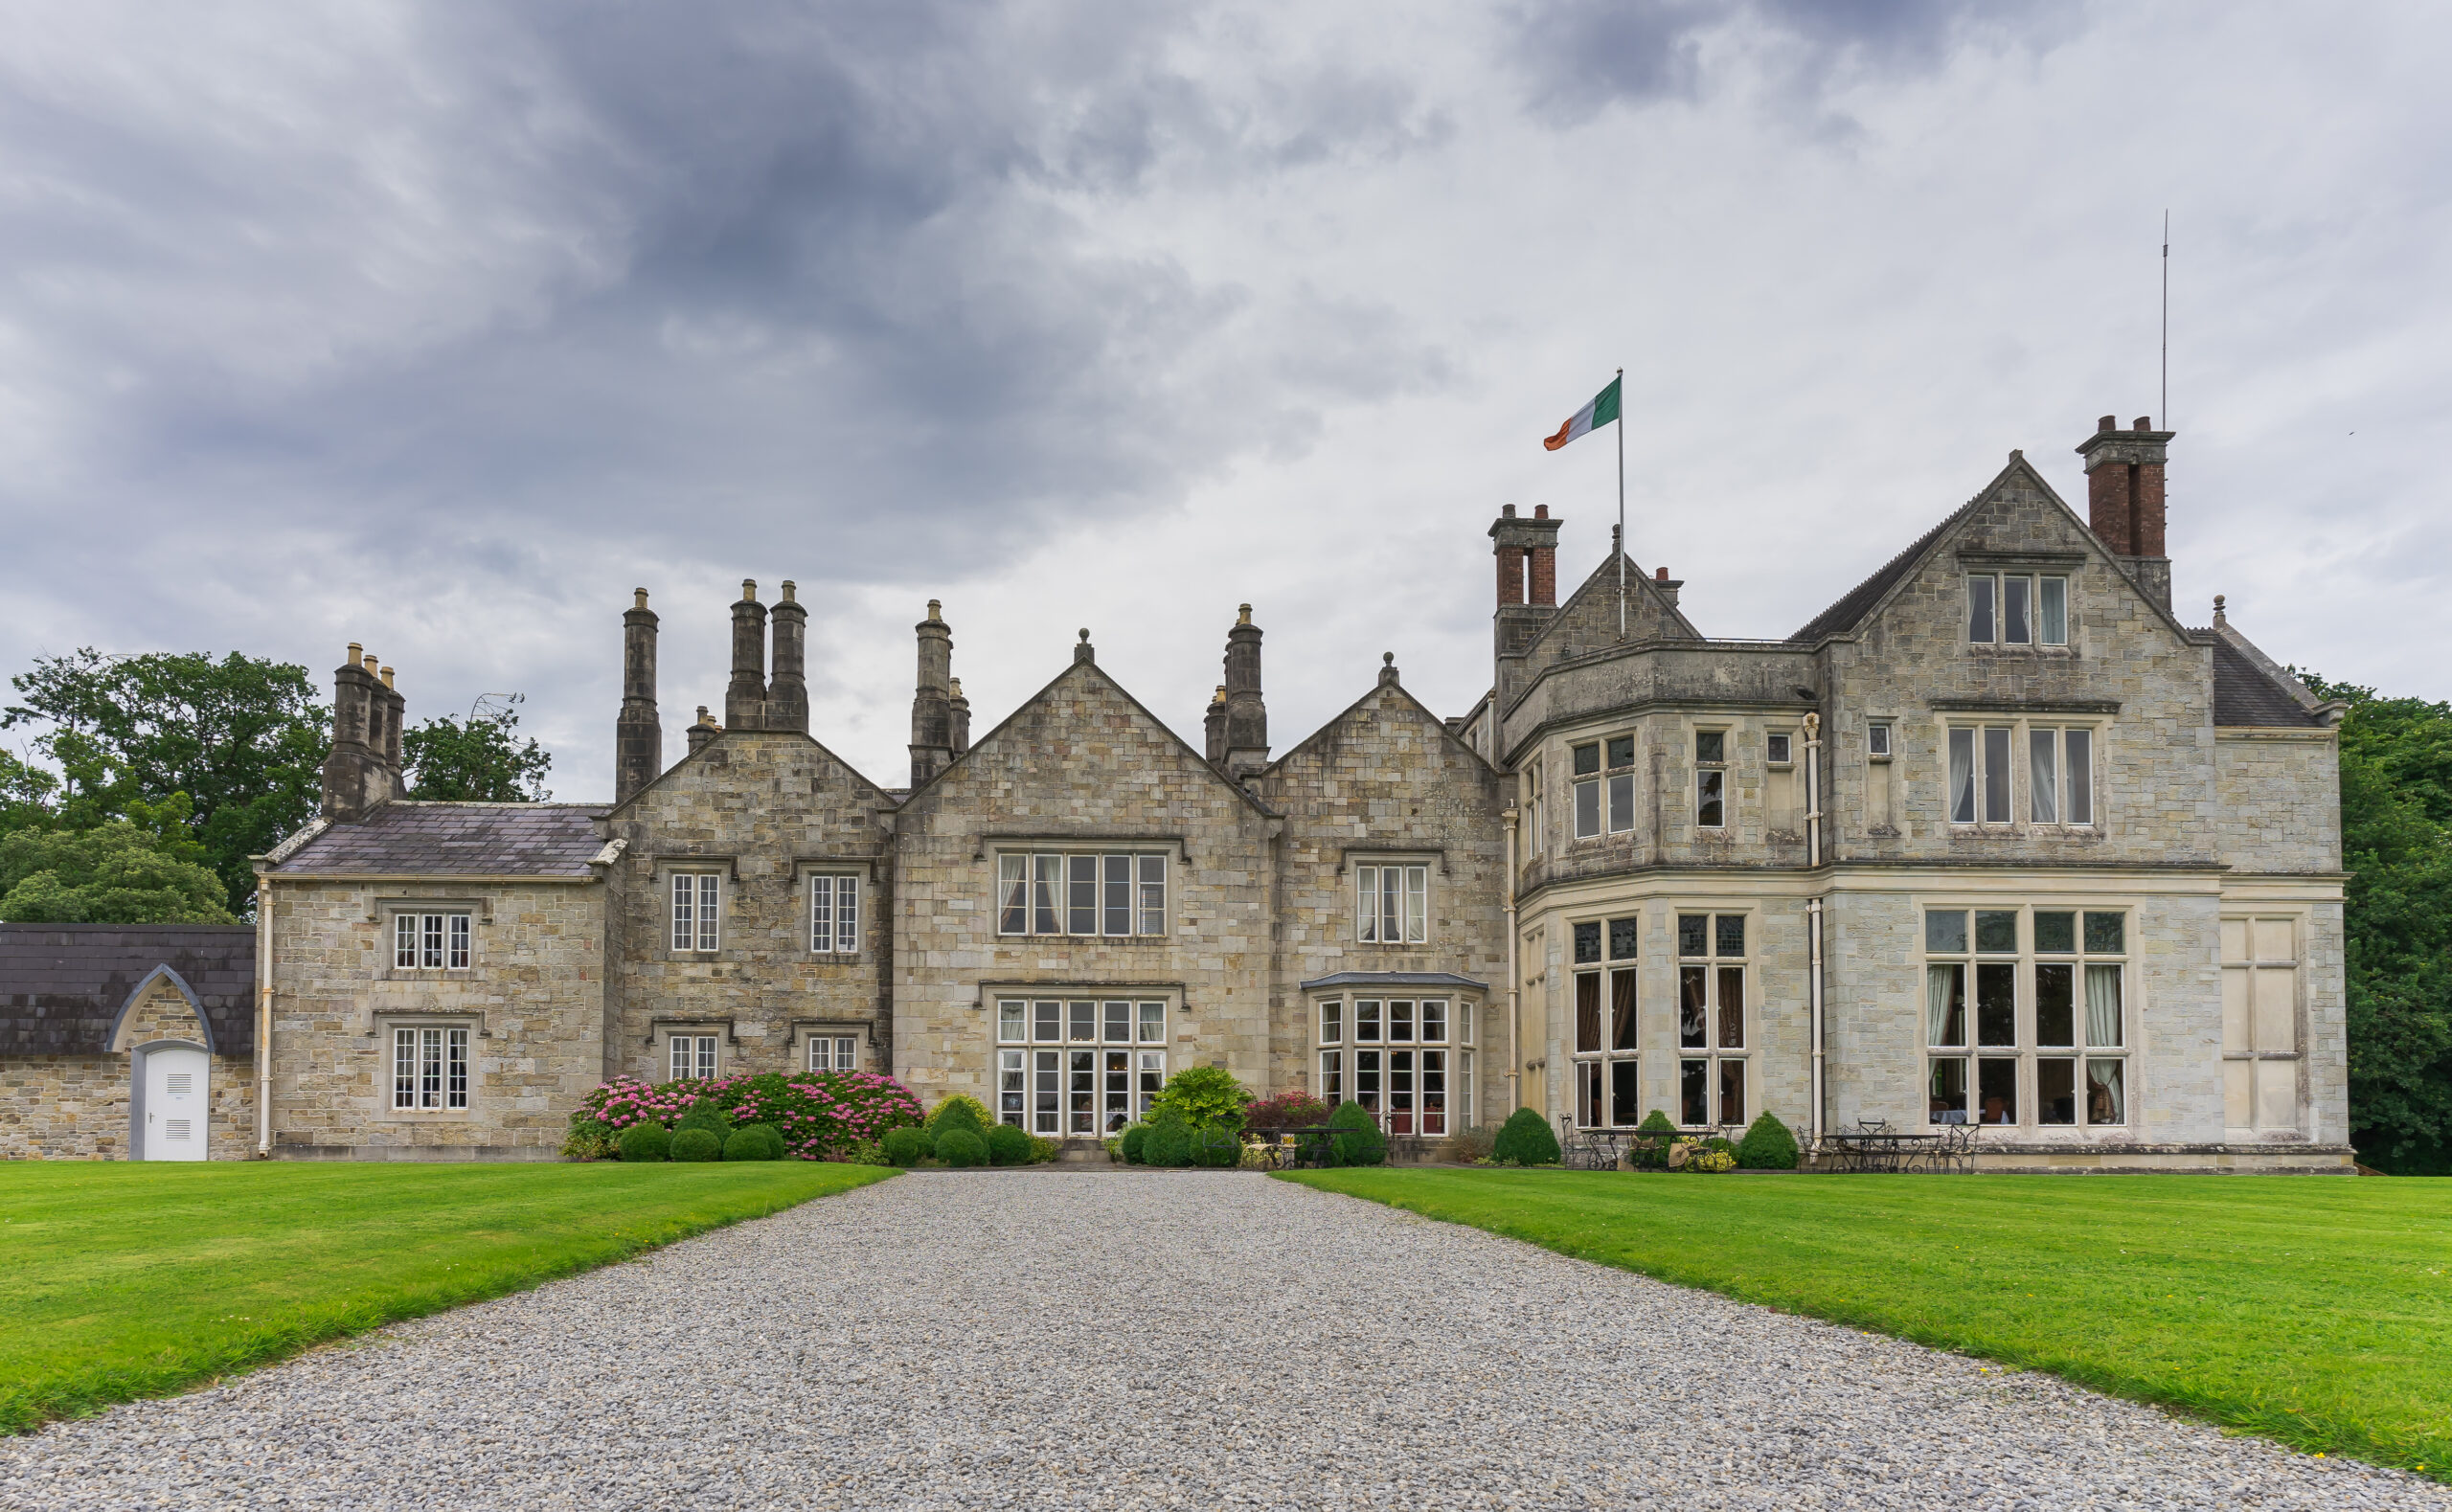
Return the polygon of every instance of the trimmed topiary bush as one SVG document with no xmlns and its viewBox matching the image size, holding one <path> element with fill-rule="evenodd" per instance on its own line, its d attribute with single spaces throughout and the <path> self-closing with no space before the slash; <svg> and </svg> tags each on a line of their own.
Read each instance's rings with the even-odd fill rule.
<svg viewBox="0 0 2452 1512">
<path fill-rule="evenodd" d="M 1192 1130 L 1179 1120 L 1169 1119 L 1149 1124 L 1142 1146 L 1146 1164 L 1155 1167 L 1177 1167 L 1190 1165 L 1192 1157 Z"/>
<path fill-rule="evenodd" d="M 1629 1162 L 1636 1168 L 1657 1170 L 1673 1168 L 1669 1162 L 1670 1151 L 1679 1139 L 1679 1130 L 1664 1112 L 1656 1109 L 1647 1114 L 1636 1130 L 1641 1137 L 1633 1141 L 1628 1152 Z"/>
<path fill-rule="evenodd" d="M 925 1126 L 931 1135 L 939 1138 L 956 1128 L 962 1128 L 980 1138 L 984 1143 L 988 1131 L 998 1121 L 978 1099 L 963 1094 L 953 1094 L 940 1100 L 927 1115 Z"/>
<path fill-rule="evenodd" d="M 1191 1136 L 1189 1152 L 1192 1165 L 1207 1168 L 1233 1168 L 1239 1162 L 1242 1149 L 1241 1140 L 1235 1131 L 1226 1127 L 1214 1125 L 1193 1131 Z"/>
<path fill-rule="evenodd" d="M 736 1126 L 736 1121 L 727 1111 L 717 1106 L 711 1100 L 703 1100 L 694 1104 L 680 1117 L 672 1126 L 675 1134 L 692 1129 L 702 1129 L 715 1134 L 719 1140 L 728 1137 Z"/>
<path fill-rule="evenodd" d="M 721 1157 L 727 1161 L 761 1160 L 780 1160 L 783 1158 L 784 1148 L 780 1133 L 770 1125 L 756 1123 L 742 1126 L 724 1140 Z"/>
<path fill-rule="evenodd" d="M 894 1165 L 906 1168 L 914 1166 L 933 1153 L 933 1143 L 925 1130 L 918 1127 L 905 1126 L 889 1130 L 882 1139 L 881 1145 L 885 1158 Z"/>
<path fill-rule="evenodd" d="M 670 1159 L 676 1162 L 713 1162 L 722 1158 L 724 1143 L 714 1132 L 703 1127 L 691 1127 L 679 1130 L 671 1137 Z"/>
<path fill-rule="evenodd" d="M 660 1122 L 640 1122 L 623 1131 L 618 1140 L 620 1158 L 625 1162 L 662 1162 L 669 1160 L 671 1135 Z"/>
<path fill-rule="evenodd" d="M 1499 1162 L 1525 1166 L 1556 1163 L 1560 1158 L 1559 1142 L 1548 1122 L 1539 1113 L 1530 1107 L 1519 1107 L 1505 1122 L 1493 1142 L 1491 1158 Z"/>
<path fill-rule="evenodd" d="M 1794 1170 L 1799 1163 L 1800 1150 L 1792 1131 L 1781 1120 L 1766 1111 L 1751 1124 L 1737 1147 L 1737 1163 L 1741 1168 L 1760 1170 Z"/>
<path fill-rule="evenodd" d="M 1000 1122 L 989 1129 L 985 1143 L 990 1162 L 999 1166 L 1023 1164 L 1030 1161 L 1033 1151 L 1030 1136 L 1018 1126 Z"/>
<path fill-rule="evenodd" d="M 952 1127 L 945 1130 L 936 1141 L 936 1154 L 941 1162 L 948 1167 L 963 1168 L 977 1166 L 987 1162 L 988 1151 L 982 1138 L 965 1127 Z"/>
<path fill-rule="evenodd" d="M 1145 1163 L 1144 1146 L 1148 1131 L 1147 1124 L 1136 1123 L 1126 1125 L 1120 1138 L 1119 1151 L 1124 1163 Z"/>
<path fill-rule="evenodd" d="M 1373 1116 L 1358 1103 L 1345 1102 L 1338 1105 L 1328 1119 L 1330 1128 L 1339 1131 L 1332 1136 L 1331 1146 L 1335 1163 L 1340 1166 L 1373 1166 L 1384 1163 L 1386 1156 L 1386 1139 Z"/>
</svg>

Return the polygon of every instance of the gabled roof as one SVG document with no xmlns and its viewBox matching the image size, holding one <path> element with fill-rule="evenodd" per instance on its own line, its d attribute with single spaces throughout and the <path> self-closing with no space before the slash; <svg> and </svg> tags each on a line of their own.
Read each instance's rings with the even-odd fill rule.
<svg viewBox="0 0 2452 1512">
<path fill-rule="evenodd" d="M 390 801 L 355 822 L 330 824 L 269 869 L 276 875 L 364 876 L 369 875 L 517 876 L 584 880 L 592 876 L 588 863 L 603 846 L 595 824 L 607 811 L 602 804 L 460 802 Z"/>
<path fill-rule="evenodd" d="M 882 788 L 820 741 L 804 731 L 748 730 L 723 729 L 699 751 L 685 751 L 684 756 L 619 803 L 600 810 L 606 818 L 618 816 L 662 785 L 676 773 L 690 766 L 707 751 L 714 749 L 729 737 L 744 735 L 781 735 L 796 737 L 815 747 L 819 753 L 874 792 L 889 798 L 905 790 Z"/>
<path fill-rule="evenodd" d="M 246 926 L 0 924 L 0 1055 L 100 1054 L 106 1050 L 114 1027 L 138 991 L 165 966 L 204 1016 L 207 1036 L 216 1053 L 235 1057 L 252 1053 L 256 931 Z"/>
<path fill-rule="evenodd" d="M 1575 621 L 1588 599 L 1603 596 L 1614 596 L 1618 585 L 1617 563 L 1624 561 L 1630 598 L 1639 600 L 1687 637 L 1701 640 L 1703 636 L 1631 557 L 1622 553 L 1604 557 L 1567 599 L 1541 626 L 1524 649 L 1528 659 Z"/>
<path fill-rule="evenodd" d="M 1093 660 L 1077 660 L 1020 704 L 986 734 L 972 739 L 967 748 L 924 782 L 915 786 L 897 806 L 907 809 L 916 801 L 967 767 L 975 754 L 995 742 L 1029 711 L 1046 702 L 1068 679 L 1080 675 L 1095 675 L 1125 702 L 1128 707 L 1175 746 L 1190 763 L 1202 769 L 1259 814 L 1277 818 L 1273 811 L 1240 784 L 1231 780 L 1193 747 Z"/>
<path fill-rule="evenodd" d="M 1456 747 L 1486 771 L 1497 771 L 1459 733 L 1458 729 L 1420 702 L 1399 682 L 1376 684 L 1271 762 L 1263 775 L 1275 775 L 1290 760 L 1323 739 L 1333 730 L 1351 717 L 1382 691 L 1392 690 Z"/>
<path fill-rule="evenodd" d="M 1918 566 L 1944 532 L 1964 518 L 1992 490 L 1988 487 L 1952 512 L 1787 639 L 1788 643 L 1809 644 L 1830 635 L 1855 630 L 1893 589 Z"/>
</svg>

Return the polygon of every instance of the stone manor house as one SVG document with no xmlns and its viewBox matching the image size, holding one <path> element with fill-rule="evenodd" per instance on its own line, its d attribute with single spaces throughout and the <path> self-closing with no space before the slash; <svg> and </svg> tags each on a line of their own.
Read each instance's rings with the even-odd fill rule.
<svg viewBox="0 0 2452 1512">
<path fill-rule="evenodd" d="M 919 623 L 907 783 L 890 786 L 851 767 L 809 730 L 803 604 L 742 588 L 720 724 L 703 708 L 668 762 L 647 593 L 624 616 L 624 688 L 610 803 L 476 804 L 400 799 L 401 693 L 357 645 L 339 668 L 321 816 L 260 861 L 257 923 L 240 931 L 11 926 L 0 932 L 0 1153 L 148 1158 L 550 1158 L 579 1097 L 600 1081 L 809 1069 L 889 1072 L 927 1099 L 967 1092 L 1033 1132 L 1086 1142 L 1138 1116 L 1171 1070 L 1217 1063 L 1262 1094 L 1299 1088 L 1373 1109 L 1406 1152 L 1529 1104 L 1566 1125 L 1628 1126 L 1659 1108 L 1689 1128 L 1734 1130 L 1768 1110 L 1809 1138 L 1873 1119 L 1913 1131 L 1970 1125 L 1989 1168 L 2346 1169 L 2348 1152 L 2335 706 L 2321 703 L 2214 610 L 2210 628 L 2176 617 L 2165 547 L 2165 432 L 2105 420 L 2084 445 L 2089 512 L 2081 519 L 2017 453 L 1973 498 L 1783 641 L 1709 639 L 1680 606 L 1680 583 L 1611 553 L 1559 603 L 1558 519 L 1508 508 L 1489 528 L 1497 563 L 1491 688 L 1468 712 L 1442 719 L 1388 666 L 1322 729 L 1273 752 L 1251 610 L 1227 628 L 1223 676 L 1196 750 L 1100 667 L 1087 630 L 1055 678 L 976 739 L 938 603 Z"/>
</svg>

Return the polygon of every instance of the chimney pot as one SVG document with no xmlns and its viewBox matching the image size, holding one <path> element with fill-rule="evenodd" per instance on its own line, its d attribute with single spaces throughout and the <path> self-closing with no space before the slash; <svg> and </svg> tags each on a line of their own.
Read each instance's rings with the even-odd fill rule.
<svg viewBox="0 0 2452 1512">
<path fill-rule="evenodd" d="M 742 600 L 753 602 L 757 600 L 757 588 L 755 580 L 749 579 L 744 579 L 742 585 Z"/>
<path fill-rule="evenodd" d="M 927 603 L 927 621 L 934 621 L 941 620 L 942 603 L 941 599 L 931 598 Z"/>
<path fill-rule="evenodd" d="M 648 592 L 643 587 L 634 588 L 634 608 L 645 609 L 648 607 Z"/>
<path fill-rule="evenodd" d="M 389 688 L 394 687 L 395 671 L 393 667 L 387 666 L 380 668 L 379 676 L 385 687 Z"/>
<path fill-rule="evenodd" d="M 1252 623 L 1252 613 L 1253 607 L 1249 602 L 1238 605 L 1238 623 L 1247 624 Z"/>
<path fill-rule="evenodd" d="M 1655 577 L 1657 581 L 1667 581 L 1669 577 L 1669 570 L 1665 566 L 1656 567 Z"/>
<path fill-rule="evenodd" d="M 1546 520 L 1549 516 L 1548 507 L 1544 505 L 1535 505 L 1532 518 Z"/>
<path fill-rule="evenodd" d="M 361 664 L 369 673 L 373 673 L 376 671 L 379 660 L 375 654 L 369 653 L 362 657 Z"/>
<path fill-rule="evenodd" d="M 781 586 L 782 599 L 785 602 L 796 602 L 796 585 L 794 580 L 786 579 L 782 581 Z"/>
<path fill-rule="evenodd" d="M 345 659 L 349 664 L 354 665 L 361 663 L 363 656 L 363 648 L 360 643 L 349 643 L 348 647 L 348 653 Z"/>
<path fill-rule="evenodd" d="M 2115 415 L 2103 415 L 2099 421 L 2099 433 L 2114 432 L 2117 428 L 2117 419 Z"/>
<path fill-rule="evenodd" d="M 1517 513 L 1516 506 L 1510 503 L 1503 506 L 1502 510 L 1502 518 L 1515 518 Z"/>
<path fill-rule="evenodd" d="M 2136 432 L 2150 432 L 2153 428 L 2151 417 L 2142 416 L 2135 418 L 2133 428 Z"/>
</svg>

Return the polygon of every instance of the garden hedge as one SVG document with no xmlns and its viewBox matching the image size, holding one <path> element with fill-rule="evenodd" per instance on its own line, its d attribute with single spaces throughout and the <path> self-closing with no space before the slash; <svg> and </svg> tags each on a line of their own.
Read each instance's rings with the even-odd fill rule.
<svg viewBox="0 0 2452 1512">
<path fill-rule="evenodd" d="M 671 1135 L 660 1122 L 641 1122 L 624 1130 L 618 1140 L 621 1159 L 625 1162 L 661 1162 L 669 1160 Z"/>
<path fill-rule="evenodd" d="M 1147 1124 L 1134 1123 L 1126 1126 L 1121 1135 L 1120 1151 L 1124 1163 L 1146 1163 L 1145 1143 L 1148 1131 Z"/>
<path fill-rule="evenodd" d="M 756 1123 L 741 1126 L 725 1139 L 722 1147 L 722 1158 L 726 1161 L 741 1161 L 752 1160 L 770 1161 L 783 1159 L 785 1152 L 780 1133 L 770 1125 Z"/>
<path fill-rule="evenodd" d="M 1143 1147 L 1145 1163 L 1158 1167 L 1177 1167 L 1191 1164 L 1192 1155 L 1192 1130 L 1181 1122 L 1169 1120 L 1148 1125 Z"/>
<path fill-rule="evenodd" d="M 884 1155 L 893 1165 L 908 1168 L 933 1154 L 933 1142 L 925 1130 L 918 1127 L 904 1126 L 889 1130 L 882 1139 L 881 1145 Z"/>
<path fill-rule="evenodd" d="M 1782 1121 L 1766 1111 L 1750 1125 L 1737 1148 L 1737 1162 L 1741 1168 L 1766 1170 L 1794 1170 L 1799 1163 L 1800 1150 L 1792 1131 Z"/>
<path fill-rule="evenodd" d="M 1018 1126 L 1000 1122 L 988 1131 L 986 1148 L 991 1163 L 998 1165 L 1015 1165 L 1029 1162 L 1033 1153 L 1033 1148 L 1030 1136 Z"/>
<path fill-rule="evenodd" d="M 711 1162 L 722 1159 L 723 1141 L 715 1133 L 704 1127 L 688 1127 L 680 1130 L 671 1137 L 670 1158 L 676 1162 Z"/>
</svg>

